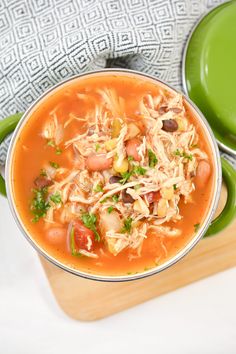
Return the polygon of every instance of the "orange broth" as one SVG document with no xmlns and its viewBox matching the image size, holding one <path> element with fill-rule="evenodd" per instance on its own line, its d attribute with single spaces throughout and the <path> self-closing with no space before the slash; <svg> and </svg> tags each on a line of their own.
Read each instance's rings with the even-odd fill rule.
<svg viewBox="0 0 236 354">
<path fill-rule="evenodd" d="M 93 93 L 96 88 L 111 87 L 125 100 L 125 114 L 128 119 L 136 121 L 140 119 L 138 108 L 139 97 L 147 93 L 156 95 L 160 88 L 156 82 L 133 75 L 111 74 L 100 75 L 75 79 L 59 87 L 48 95 L 30 111 L 30 118 L 25 124 L 18 137 L 14 150 L 12 174 L 12 180 L 15 204 L 20 218 L 31 237 L 42 249 L 62 263 L 76 269 L 90 273 L 110 275 L 124 275 L 144 271 L 168 260 L 178 253 L 193 237 L 195 232 L 194 225 L 202 223 L 209 209 L 212 195 L 214 176 L 209 143 L 197 120 L 185 104 L 189 120 L 195 125 L 199 138 L 199 148 L 204 150 L 208 155 L 212 173 L 206 185 L 200 190 L 196 189 L 192 194 L 193 202 L 186 204 L 181 200 L 179 205 L 180 213 L 184 218 L 176 223 L 170 222 L 166 225 L 174 225 L 182 230 L 182 235 L 178 237 L 166 238 L 158 238 L 152 231 L 144 241 L 141 257 L 129 260 L 128 255 L 128 250 L 124 250 L 116 256 L 109 253 L 103 242 L 99 242 L 94 249 L 102 248 L 104 252 L 97 260 L 86 257 L 75 257 L 69 252 L 66 238 L 53 242 L 46 237 L 44 223 L 41 218 L 37 223 L 32 223 L 32 214 L 30 208 L 35 179 L 38 175 L 43 164 L 48 161 L 54 161 L 63 167 L 72 168 L 71 161 L 68 157 L 73 153 L 71 147 L 65 149 L 61 143 L 62 154 L 57 155 L 54 148 L 45 144 L 45 139 L 40 135 L 44 121 L 52 110 L 57 108 L 57 115 L 60 122 L 65 122 L 71 112 L 78 116 L 85 116 L 86 112 L 93 107 L 90 100 L 82 102 L 77 96 L 78 93 Z M 63 139 L 70 139 L 74 134 L 84 132 L 84 123 L 72 122 Z M 163 250 L 163 243 L 167 253 Z"/>
</svg>

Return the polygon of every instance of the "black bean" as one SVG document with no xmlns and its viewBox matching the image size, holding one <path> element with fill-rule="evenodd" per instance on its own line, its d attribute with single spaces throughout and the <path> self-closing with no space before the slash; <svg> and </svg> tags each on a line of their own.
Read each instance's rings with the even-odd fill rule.
<svg viewBox="0 0 236 354">
<path fill-rule="evenodd" d="M 111 176 L 109 180 L 110 185 L 111 184 L 115 183 L 119 183 L 121 179 L 121 177 L 115 176 Z"/>
<path fill-rule="evenodd" d="M 123 190 L 122 193 L 122 201 L 125 203 L 133 203 L 135 201 L 130 194 L 127 193 L 126 190 Z"/>
<path fill-rule="evenodd" d="M 163 125 L 162 129 L 165 131 L 169 132 L 173 132 L 177 130 L 178 128 L 178 122 L 177 124 L 176 120 L 172 119 L 167 119 L 169 120 L 163 120 Z"/>
</svg>

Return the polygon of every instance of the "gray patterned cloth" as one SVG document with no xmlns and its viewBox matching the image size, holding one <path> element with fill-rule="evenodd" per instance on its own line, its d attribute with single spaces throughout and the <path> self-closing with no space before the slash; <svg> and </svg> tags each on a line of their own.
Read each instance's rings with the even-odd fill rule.
<svg viewBox="0 0 236 354">
<path fill-rule="evenodd" d="M 181 89 L 181 58 L 184 45 L 191 29 L 201 15 L 213 7 L 223 2 L 222 0 L 76 0 L 0 0 L 0 119 L 18 111 L 22 112 L 26 110 L 38 96 L 50 87 L 64 79 L 81 72 L 108 67 L 125 67 L 145 72 L 155 76 Z M 0 147 L 0 163 L 4 164 L 10 137 L 8 137 Z"/>
</svg>

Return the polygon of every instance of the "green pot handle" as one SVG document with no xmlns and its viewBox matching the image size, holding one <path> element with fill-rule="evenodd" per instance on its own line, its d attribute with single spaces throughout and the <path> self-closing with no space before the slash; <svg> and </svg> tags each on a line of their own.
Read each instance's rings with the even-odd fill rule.
<svg viewBox="0 0 236 354">
<path fill-rule="evenodd" d="M 236 214 L 236 172 L 235 170 L 228 161 L 223 158 L 221 158 L 222 169 L 222 173 L 224 181 L 226 185 L 227 191 L 227 201 L 223 210 L 219 216 L 212 222 L 206 233 L 204 237 L 208 237 L 213 235 L 219 232 L 229 225 L 234 218 Z"/>
<path fill-rule="evenodd" d="M 0 121 L 0 144 L 4 139 L 5 137 L 13 131 L 14 131 L 15 128 L 23 114 L 24 113 L 17 113 L 15 114 L 10 116 L 5 119 Z M 5 182 L 3 178 L 0 173 L 0 194 L 3 194 L 1 195 L 6 196 L 6 189 Z"/>
<path fill-rule="evenodd" d="M 236 172 L 234 169 L 225 159 L 221 158 L 223 178 L 225 182 L 228 191 L 228 195 L 226 204 L 223 210 L 219 216 L 214 220 L 208 229 L 204 237 L 211 236 L 219 232 L 227 226 L 228 226 L 235 216 L 236 212 Z M 23 114 L 24 113 L 18 113 L 8 117 L 0 122 L 0 144 L 6 136 L 14 130 L 19 121 Z M 2 176 L 0 174 L 0 194 L 6 196 L 6 191 L 5 182 Z"/>
</svg>

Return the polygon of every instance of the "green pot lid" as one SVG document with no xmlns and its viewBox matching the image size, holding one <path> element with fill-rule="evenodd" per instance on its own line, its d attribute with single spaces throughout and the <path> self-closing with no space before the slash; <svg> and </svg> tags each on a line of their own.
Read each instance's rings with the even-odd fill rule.
<svg viewBox="0 0 236 354">
<path fill-rule="evenodd" d="M 221 147 L 227 151 L 236 155 L 236 1 L 231 1 L 218 6 L 201 19 L 194 29 L 187 43 L 183 60 L 183 83 L 186 91 L 190 98 L 196 103 L 207 119 Z"/>
</svg>

